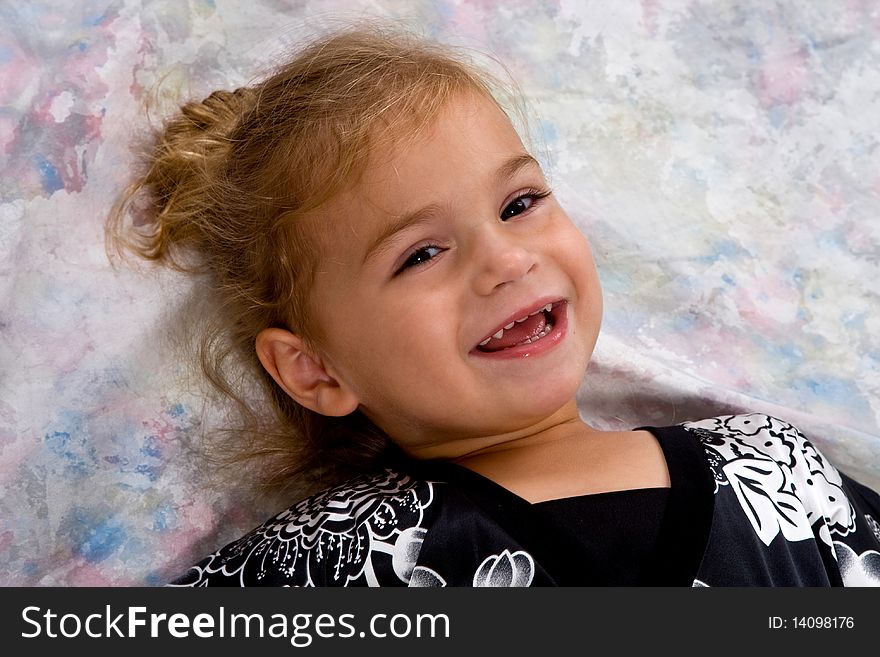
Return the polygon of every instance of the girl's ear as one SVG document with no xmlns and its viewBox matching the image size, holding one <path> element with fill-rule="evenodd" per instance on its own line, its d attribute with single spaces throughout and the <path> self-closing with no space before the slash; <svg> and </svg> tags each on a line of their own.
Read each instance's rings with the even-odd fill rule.
<svg viewBox="0 0 880 657">
<path fill-rule="evenodd" d="M 278 328 L 269 328 L 260 332 L 256 339 L 256 349 L 258 357 L 264 368 L 290 397 L 303 406 L 325 416 L 344 416 L 357 409 L 359 402 L 357 398 L 346 384 L 330 375 L 327 371 L 320 357 L 309 350 L 301 337 L 287 330 Z"/>
</svg>

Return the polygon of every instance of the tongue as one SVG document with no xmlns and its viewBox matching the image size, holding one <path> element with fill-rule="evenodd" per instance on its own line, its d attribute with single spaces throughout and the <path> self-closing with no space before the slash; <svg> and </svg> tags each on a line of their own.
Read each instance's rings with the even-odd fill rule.
<svg viewBox="0 0 880 657">
<path fill-rule="evenodd" d="M 485 346 L 479 347 L 480 350 L 487 351 L 496 351 L 514 346 L 528 339 L 537 335 L 545 328 L 547 321 L 544 312 L 529 317 L 521 323 L 516 323 L 511 329 L 505 329 L 500 339 L 491 338 Z"/>
</svg>

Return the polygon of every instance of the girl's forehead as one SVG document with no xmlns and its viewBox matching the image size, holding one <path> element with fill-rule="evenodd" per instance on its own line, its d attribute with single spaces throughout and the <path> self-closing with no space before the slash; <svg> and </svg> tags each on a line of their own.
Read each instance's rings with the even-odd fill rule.
<svg viewBox="0 0 880 657">
<path fill-rule="evenodd" d="M 409 132 L 403 131 L 380 140 L 371 151 L 362 175 L 351 188 L 357 192 L 371 191 L 369 186 L 377 186 L 380 191 L 391 182 L 408 177 L 417 179 L 423 176 L 437 175 L 445 178 L 472 175 L 474 171 L 492 166 L 493 159 L 502 158 L 512 152 L 526 152 L 523 144 L 510 119 L 494 101 L 481 94 L 463 93 L 452 97 L 429 119 L 413 126 Z"/>
</svg>

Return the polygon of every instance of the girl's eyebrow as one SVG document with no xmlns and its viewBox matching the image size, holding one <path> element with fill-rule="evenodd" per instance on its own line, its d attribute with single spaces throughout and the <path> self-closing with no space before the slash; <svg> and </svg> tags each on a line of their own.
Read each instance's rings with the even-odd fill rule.
<svg viewBox="0 0 880 657">
<path fill-rule="evenodd" d="M 389 248 L 391 241 L 398 233 L 426 222 L 440 210 L 436 204 L 430 204 L 416 211 L 394 217 L 373 240 L 365 253 L 363 264 L 366 265 L 368 261 L 376 257 Z"/>
<path fill-rule="evenodd" d="M 390 242 L 398 233 L 426 222 L 439 211 L 439 205 L 432 203 L 417 210 L 394 217 L 371 242 L 365 253 L 362 264 L 366 265 L 368 261 L 374 258 L 388 248 Z M 493 177 L 498 185 L 510 180 L 521 170 L 530 166 L 534 166 L 540 169 L 540 165 L 534 157 L 527 153 L 523 153 L 507 159 L 496 171 Z"/>
<path fill-rule="evenodd" d="M 507 182 L 517 174 L 520 170 L 529 166 L 536 166 L 540 171 L 540 165 L 534 157 L 526 152 L 512 157 L 499 167 L 495 174 L 495 178 L 497 183 Z"/>
</svg>

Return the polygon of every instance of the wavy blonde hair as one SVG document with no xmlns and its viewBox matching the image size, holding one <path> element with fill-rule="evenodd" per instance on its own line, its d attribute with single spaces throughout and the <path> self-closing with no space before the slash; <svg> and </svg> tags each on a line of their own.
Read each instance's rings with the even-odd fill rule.
<svg viewBox="0 0 880 657">
<path fill-rule="evenodd" d="M 320 254 L 306 227 L 308 214 L 348 186 L 355 184 L 373 150 L 419 135 L 455 93 L 476 92 L 503 106 L 496 98 L 513 89 L 453 49 L 397 29 L 373 25 L 336 32 L 313 41 L 262 81 L 233 91 L 216 91 L 200 102 L 188 102 L 154 134 L 141 172 L 120 197 L 107 222 L 107 241 L 111 259 L 127 251 L 180 270 L 206 275 L 216 308 L 199 337 L 197 358 L 210 383 L 235 402 L 243 421 L 234 430 L 232 460 L 261 456 L 269 457 L 264 470 L 268 486 L 285 485 L 298 478 L 321 486 L 376 464 L 390 447 L 387 437 L 358 412 L 343 418 L 325 418 L 293 402 L 260 365 L 255 349 L 256 334 L 269 327 L 285 327 L 312 341 L 317 336 L 307 309 L 309 291 Z M 270 411 L 241 390 L 241 367 L 262 386 Z M 146 202 L 147 213 L 132 211 Z"/>
</svg>

